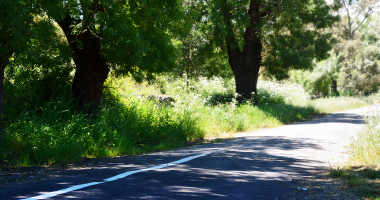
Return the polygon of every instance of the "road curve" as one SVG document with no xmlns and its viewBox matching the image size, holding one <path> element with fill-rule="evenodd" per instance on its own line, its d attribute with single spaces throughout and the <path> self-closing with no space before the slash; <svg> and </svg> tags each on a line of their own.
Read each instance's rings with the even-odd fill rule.
<svg viewBox="0 0 380 200">
<path fill-rule="evenodd" d="M 344 163 L 348 157 L 348 148 L 351 138 L 355 137 L 362 127 L 363 117 L 377 107 L 373 106 L 349 111 L 340 112 L 317 119 L 283 126 L 278 128 L 264 129 L 257 131 L 237 134 L 236 139 L 223 142 L 137 156 L 111 159 L 106 163 L 94 166 L 62 171 L 52 174 L 48 179 L 31 183 L 14 185 L 0 188 L 0 199 L 70 199 L 74 198 L 93 199 L 233 199 L 285 199 L 285 195 L 296 191 L 302 187 L 297 180 L 309 179 L 314 172 L 318 169 Z"/>
</svg>

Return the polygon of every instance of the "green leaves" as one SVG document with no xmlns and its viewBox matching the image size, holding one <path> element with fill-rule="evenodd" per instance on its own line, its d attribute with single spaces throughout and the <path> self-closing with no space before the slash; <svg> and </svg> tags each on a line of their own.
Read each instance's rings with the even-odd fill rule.
<svg viewBox="0 0 380 200">
<path fill-rule="evenodd" d="M 32 16 L 28 14 L 30 11 L 28 7 L 24 7 L 22 3 L 25 3 L 12 0 L 2 0 L 0 3 L 0 55 L 7 61 L 13 53 L 18 52 L 25 51 L 25 43 L 31 28 L 28 24 L 32 23 Z"/>
<path fill-rule="evenodd" d="M 334 41 L 331 34 L 322 32 L 321 29 L 330 27 L 338 18 L 331 15 L 330 14 L 331 7 L 327 6 L 323 1 L 314 1 L 311 3 L 308 1 L 299 1 L 295 2 L 291 1 L 284 1 L 281 5 L 281 13 L 276 13 L 276 18 L 272 17 L 273 21 L 273 25 L 269 24 L 263 26 L 262 38 L 267 45 L 265 46 L 271 49 L 268 56 L 264 61 L 262 65 L 266 66 L 269 72 L 277 78 L 280 79 L 287 78 L 286 73 L 287 69 L 311 69 L 314 58 L 318 60 L 326 59 Z"/>
<path fill-rule="evenodd" d="M 349 48 L 347 54 L 343 54 L 342 58 L 344 55 L 346 60 L 340 64 L 342 65 L 340 76 L 340 80 L 341 84 L 344 89 L 353 91 L 357 94 L 368 94 L 377 90 L 378 85 L 380 82 L 379 76 L 380 74 L 380 63 L 377 57 L 380 53 L 377 47 L 373 46 L 365 46 L 360 43 L 349 43 L 346 45 L 355 45 L 355 49 Z"/>
<path fill-rule="evenodd" d="M 124 74 L 133 73 L 138 71 L 150 74 L 168 70 L 175 67 L 175 48 L 173 47 L 171 39 L 177 34 L 179 24 L 177 22 L 183 17 L 184 13 L 179 0 L 137 1 L 114 1 L 110 0 L 100 1 L 68 1 L 61 5 L 51 2 L 40 0 L 43 9 L 48 10 L 48 15 L 59 22 L 67 15 L 71 15 L 71 34 L 78 39 L 73 41 L 80 41 L 80 34 L 86 31 L 91 31 L 94 37 L 98 38 L 101 45 L 101 54 L 107 61 L 109 66 L 117 74 Z M 81 42 L 75 42 L 78 48 L 82 48 Z M 137 66 L 141 70 L 135 70 Z"/>
</svg>

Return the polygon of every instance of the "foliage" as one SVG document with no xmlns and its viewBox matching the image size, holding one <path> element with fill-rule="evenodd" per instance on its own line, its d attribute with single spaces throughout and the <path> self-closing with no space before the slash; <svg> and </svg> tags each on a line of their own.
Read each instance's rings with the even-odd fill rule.
<svg viewBox="0 0 380 200">
<path fill-rule="evenodd" d="M 203 133 L 196 127 L 196 122 L 186 110 L 176 114 L 170 109 L 166 109 L 147 100 L 141 99 L 134 95 L 123 98 L 124 90 L 106 93 L 106 97 L 113 99 L 106 101 L 97 115 L 91 115 L 78 112 L 70 101 L 66 99 L 54 99 L 50 102 L 45 102 L 39 107 L 29 104 L 22 107 L 22 112 L 18 115 L 10 116 L 7 121 L 7 145 L 3 147 L 9 149 L 1 158 L 14 162 L 13 158 L 27 158 L 32 163 L 45 163 L 64 162 L 76 160 L 82 156 L 97 157 L 126 154 L 132 154 L 159 149 L 179 147 L 186 141 L 198 140 L 203 137 Z M 106 83 L 110 87 L 116 87 L 117 80 L 112 83 Z"/>
<path fill-rule="evenodd" d="M 33 107 L 38 107 L 43 106 L 44 102 L 48 102 L 52 99 L 59 99 L 63 101 L 67 101 L 72 98 L 70 81 L 70 73 L 69 68 L 57 66 L 45 69 L 34 65 L 20 66 L 15 66 L 16 62 L 11 62 L 10 66 L 6 71 L 7 76 L 5 80 L 4 90 L 6 98 L 4 102 L 5 106 L 3 119 L 8 120 L 12 116 L 18 116 L 23 110 L 26 105 Z"/>
<path fill-rule="evenodd" d="M 314 69 L 311 71 L 298 70 L 294 70 L 290 72 L 290 81 L 297 83 L 302 85 L 309 94 L 318 97 L 329 96 L 332 91 L 330 89 L 332 86 L 332 81 L 337 80 L 339 73 L 339 68 L 338 59 L 332 51 L 329 58 L 316 63 Z"/>
<path fill-rule="evenodd" d="M 361 1 L 343 1 L 345 4 L 345 10 L 342 14 L 350 14 L 341 17 L 341 21 L 335 24 L 332 31 L 339 42 L 334 47 L 334 51 L 338 58 L 339 76 L 338 84 L 341 90 L 357 95 L 360 94 L 368 94 L 377 91 L 378 79 L 378 69 L 379 54 L 378 50 L 379 44 L 377 41 L 377 30 L 379 26 L 378 15 L 374 13 L 375 7 L 380 5 L 377 1 L 365 0 Z M 351 23 L 353 27 L 347 26 Z M 357 12 L 355 14 L 351 13 L 353 11 Z M 358 9 L 349 9 L 353 7 Z M 360 15 L 365 15 L 364 17 L 360 17 Z M 354 19 L 359 16 L 359 19 Z"/>
<path fill-rule="evenodd" d="M 33 24 L 32 17 L 30 13 L 32 7 L 24 6 L 25 2 L 21 1 L 4 0 L 0 2 L 0 141 L 2 144 L 4 137 L 5 133 L 3 128 L 2 121 L 2 117 L 4 98 L 4 82 L 5 70 L 8 65 L 11 58 L 15 53 L 22 53 L 26 51 L 26 44 L 31 35 L 30 34 L 31 28 Z"/>
<path fill-rule="evenodd" d="M 56 98 L 65 94 L 70 98 L 69 88 L 72 78 L 71 74 L 74 68 L 71 58 L 71 53 L 67 43 L 60 34 L 58 27 L 45 16 L 40 16 L 36 15 L 33 20 L 33 27 L 29 33 L 31 38 L 29 42 L 25 42 L 24 46 L 27 50 L 23 52 L 18 52 L 13 55 L 5 72 L 5 104 L 7 105 L 4 110 L 5 114 L 5 120 L 10 116 L 15 116 L 19 115 L 24 105 L 31 104 L 37 107 L 41 106 L 45 101 L 50 101 L 50 98 Z"/>
<path fill-rule="evenodd" d="M 309 105 L 313 107 L 315 109 L 322 113 L 330 113 L 334 112 L 347 110 L 348 108 L 353 109 L 359 108 L 367 105 L 371 105 L 373 103 L 371 100 L 367 101 L 367 99 L 354 96 L 355 97 L 342 96 L 338 96 L 340 97 L 319 98 L 321 99 L 312 100 Z"/>
<path fill-rule="evenodd" d="M 190 78 L 191 77 L 208 77 L 210 78 L 214 76 L 228 77 L 232 77 L 232 72 L 230 68 L 228 63 L 228 59 L 221 49 L 217 47 L 213 49 L 205 44 L 206 42 L 204 38 L 200 35 L 199 31 L 194 31 L 186 38 L 182 40 L 181 55 L 179 58 L 179 62 L 178 67 L 174 70 L 177 76 L 181 77 L 185 75 Z"/>
<path fill-rule="evenodd" d="M 30 25 L 32 25 L 33 19 L 29 12 L 31 11 L 29 7 L 26 7 L 24 2 L 11 0 L 2 0 L 0 3 L 0 48 L 0 54 L 1 58 L 7 61 L 14 53 L 23 52 L 25 51 L 25 42 L 28 41 L 30 35 L 26 34 L 30 32 Z"/>
<path fill-rule="evenodd" d="M 323 32 L 322 29 L 329 27 L 340 18 L 338 17 L 333 17 L 329 12 L 339 8 L 337 5 L 327 6 L 324 1 L 313 1 L 313 5 L 309 5 L 310 1 L 299 1 L 296 6 L 293 1 L 285 2 L 283 8 L 286 10 L 274 20 L 274 28 L 272 28 L 271 23 L 263 24 L 264 28 L 264 33 L 270 33 L 263 37 L 271 46 L 271 50 L 264 64 L 266 66 L 269 73 L 274 75 L 278 79 L 288 78 L 286 72 L 290 69 L 311 69 L 314 60 L 320 61 L 329 57 L 328 53 L 331 48 L 331 44 L 337 43 L 330 33 Z M 295 8 L 300 9 L 299 13 L 293 11 Z M 305 14 L 302 10 L 308 10 Z"/>
<path fill-rule="evenodd" d="M 125 74 L 132 73 L 139 81 L 142 78 L 152 78 L 153 73 L 165 71 L 175 66 L 175 56 L 176 50 L 171 40 L 172 36 L 180 32 L 182 25 L 177 22 L 182 18 L 183 13 L 180 1 L 170 1 L 164 0 L 147 2 L 145 1 L 114 1 L 110 0 L 102 1 L 95 0 L 87 1 L 67 1 L 57 4 L 57 1 L 49 1 L 41 0 L 36 2 L 38 2 L 43 11 L 47 11 L 48 17 L 57 22 L 61 22 L 68 14 L 71 19 L 70 27 L 74 27 L 71 34 L 76 37 L 86 31 L 90 31 L 93 37 L 98 38 L 101 45 L 101 54 L 107 61 L 108 65 L 116 74 Z M 79 46 L 83 45 L 83 41 L 75 41 Z"/>
<path fill-rule="evenodd" d="M 345 53 L 345 62 L 342 64 L 340 76 L 340 84 L 342 88 L 354 91 L 357 94 L 367 94 L 376 91 L 378 86 L 380 82 L 379 76 L 380 74 L 379 61 L 377 58 L 380 53 L 378 48 L 374 46 L 366 46 L 362 45 L 358 42 L 354 43 L 350 41 L 347 42 L 348 47 Z"/>
<path fill-rule="evenodd" d="M 367 41 L 367 44 L 370 45 L 380 46 L 380 26 L 379 28 L 380 22 L 380 16 L 378 13 L 377 15 L 373 15 L 370 17 L 369 18 L 366 23 L 365 23 L 360 27 L 360 31 L 362 34 L 362 39 L 363 41 Z M 380 57 L 378 58 L 379 60 L 380 58 Z"/>
<path fill-rule="evenodd" d="M 181 53 L 178 59 L 178 67 L 174 71 L 175 74 L 180 77 L 186 75 L 186 77 L 207 77 L 211 78 L 213 76 L 232 77 L 232 70 L 229 68 L 228 59 L 221 48 L 208 45 L 208 36 L 203 34 L 208 27 L 204 24 L 208 22 L 205 18 L 205 5 L 200 2 L 192 1 L 185 1 L 186 15 L 184 19 L 192 27 L 187 32 L 187 33 L 176 39 L 181 43 Z"/>
</svg>

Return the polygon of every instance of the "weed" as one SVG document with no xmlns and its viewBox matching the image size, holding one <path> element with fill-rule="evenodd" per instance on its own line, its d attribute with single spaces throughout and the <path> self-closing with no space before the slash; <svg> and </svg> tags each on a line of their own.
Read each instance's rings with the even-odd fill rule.
<svg viewBox="0 0 380 200">
<path fill-rule="evenodd" d="M 330 177 L 335 178 L 341 178 L 347 175 L 346 171 L 345 171 L 342 169 L 338 167 L 336 169 L 332 168 L 330 168 L 329 173 Z"/>
</svg>

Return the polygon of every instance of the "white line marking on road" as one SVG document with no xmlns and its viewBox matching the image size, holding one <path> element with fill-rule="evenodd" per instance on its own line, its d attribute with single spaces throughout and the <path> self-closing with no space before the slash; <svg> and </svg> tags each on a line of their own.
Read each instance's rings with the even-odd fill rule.
<svg viewBox="0 0 380 200">
<path fill-rule="evenodd" d="M 62 194 L 81 189 L 91 186 L 100 184 L 121 179 L 136 173 L 160 169 L 189 161 L 200 157 L 220 151 L 224 150 L 225 149 L 220 149 L 218 150 L 213 151 L 206 153 L 193 156 L 192 156 L 185 158 L 172 162 L 165 164 L 160 165 L 151 167 L 149 168 L 132 171 L 127 172 L 111 177 L 107 179 L 104 179 L 104 182 L 93 182 L 74 186 L 60 190 L 52 192 L 29 198 L 23 199 L 24 200 L 30 200 L 45 199 L 53 197 Z"/>
</svg>

